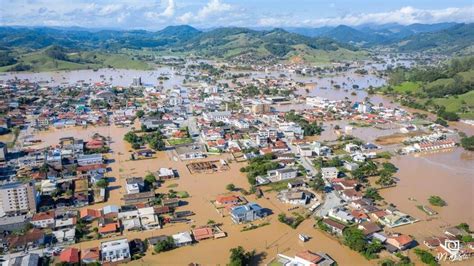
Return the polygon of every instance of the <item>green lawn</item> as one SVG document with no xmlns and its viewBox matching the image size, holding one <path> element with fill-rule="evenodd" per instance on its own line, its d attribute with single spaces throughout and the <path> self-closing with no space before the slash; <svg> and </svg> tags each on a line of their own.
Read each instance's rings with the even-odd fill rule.
<svg viewBox="0 0 474 266">
<path fill-rule="evenodd" d="M 175 146 L 173 145 L 186 144 L 191 143 L 194 141 L 190 138 L 184 138 L 180 139 L 169 139 L 167 140 L 170 145 Z"/>
<path fill-rule="evenodd" d="M 393 90 L 398 93 L 404 93 L 411 92 L 412 94 L 420 92 L 422 92 L 422 87 L 421 89 L 420 83 L 414 82 L 404 82 L 400 84 L 395 86 L 392 86 Z"/>
<path fill-rule="evenodd" d="M 18 62 L 32 67 L 30 71 L 37 72 L 65 70 L 94 69 L 108 67 L 127 69 L 131 69 L 146 70 L 151 68 L 145 61 L 134 60 L 132 56 L 124 54 L 110 54 L 95 52 L 68 53 L 69 61 L 54 59 L 45 54 L 43 50 L 42 50 L 20 55 Z M 0 72 L 9 71 L 14 65 L 0 67 Z M 71 62 L 76 60 L 80 60 L 79 63 Z"/>
<path fill-rule="evenodd" d="M 464 94 L 456 96 L 451 96 L 447 98 L 440 98 L 434 99 L 434 102 L 439 105 L 445 106 L 447 111 L 454 112 L 458 113 L 461 118 L 470 119 L 474 119 L 474 91 L 471 91 Z M 462 107 L 466 108 L 466 112 L 461 112 Z"/>
</svg>

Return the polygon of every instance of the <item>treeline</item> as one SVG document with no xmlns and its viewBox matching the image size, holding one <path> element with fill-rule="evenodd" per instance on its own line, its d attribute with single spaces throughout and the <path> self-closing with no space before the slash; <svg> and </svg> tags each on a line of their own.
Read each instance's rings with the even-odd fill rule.
<svg viewBox="0 0 474 266">
<path fill-rule="evenodd" d="M 451 95 L 459 95 L 467 92 L 473 90 L 473 84 L 471 79 L 463 77 L 460 73 L 474 70 L 474 57 L 463 57 L 465 58 L 453 59 L 447 64 L 435 67 L 428 67 L 408 69 L 403 67 L 401 67 L 394 69 L 389 72 L 389 84 L 395 86 L 407 81 L 414 82 L 418 82 L 422 83 L 422 93 L 418 93 L 416 96 L 423 98 L 439 98 Z"/>
</svg>

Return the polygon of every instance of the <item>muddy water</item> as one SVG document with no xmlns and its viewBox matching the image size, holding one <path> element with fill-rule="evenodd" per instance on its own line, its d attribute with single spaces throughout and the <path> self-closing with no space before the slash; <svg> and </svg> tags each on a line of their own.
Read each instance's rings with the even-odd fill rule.
<svg viewBox="0 0 474 266">
<path fill-rule="evenodd" d="M 394 158 L 392 161 L 400 170 L 396 175 L 400 180 L 397 187 L 384 190 L 382 190 L 381 194 L 387 202 L 391 202 L 398 206 L 401 210 L 421 220 L 421 221 L 415 224 L 401 227 L 394 230 L 414 235 L 418 240 L 422 240 L 424 237 L 442 234 L 442 229 L 448 226 L 453 226 L 463 222 L 467 223 L 474 227 L 474 153 L 465 151 L 459 147 L 452 150 L 447 150 L 443 152 L 413 156 L 414 155 L 403 156 Z M 434 219 L 430 219 L 427 215 L 416 207 L 418 205 L 429 205 L 428 198 L 432 195 L 438 195 L 447 202 L 447 206 L 443 207 L 431 207 L 439 213 Z"/>
</svg>

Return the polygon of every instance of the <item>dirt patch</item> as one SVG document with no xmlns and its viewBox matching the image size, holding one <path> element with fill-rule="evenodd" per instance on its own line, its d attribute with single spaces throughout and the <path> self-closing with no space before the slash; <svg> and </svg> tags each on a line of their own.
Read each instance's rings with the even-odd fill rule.
<svg viewBox="0 0 474 266">
<path fill-rule="evenodd" d="M 403 142 L 405 140 L 410 137 L 419 136 L 425 134 L 424 132 L 420 131 L 415 131 L 417 132 L 401 133 L 395 133 L 390 135 L 384 136 L 379 137 L 375 139 L 375 142 L 380 145 L 388 145 L 399 144 Z"/>
</svg>

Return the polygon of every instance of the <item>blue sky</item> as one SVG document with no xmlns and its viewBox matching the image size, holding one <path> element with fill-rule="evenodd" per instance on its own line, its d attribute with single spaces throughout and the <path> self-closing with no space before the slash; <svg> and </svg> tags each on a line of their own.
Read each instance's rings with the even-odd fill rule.
<svg viewBox="0 0 474 266">
<path fill-rule="evenodd" d="M 474 22 L 474 0 L 413 0 L 337 0 L 330 1 L 310 0 L 153 0 L 0 0 L 0 25 L 42 26 L 76 26 L 92 28 L 109 28 L 157 30 L 169 25 L 187 24 L 200 28 L 205 28 L 225 26 L 264 27 L 309 27 L 332 26 L 343 24 L 352 25 L 397 23 L 402 24 L 448 22 Z"/>
</svg>

